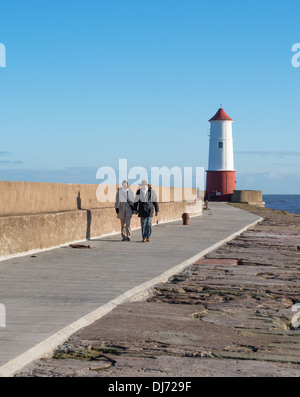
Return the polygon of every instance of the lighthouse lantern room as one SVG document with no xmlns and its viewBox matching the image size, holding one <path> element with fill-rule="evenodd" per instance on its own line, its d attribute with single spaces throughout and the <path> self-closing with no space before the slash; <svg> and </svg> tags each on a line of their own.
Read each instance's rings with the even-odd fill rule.
<svg viewBox="0 0 300 397">
<path fill-rule="evenodd" d="M 206 199 L 210 200 L 227 201 L 231 201 L 231 196 L 236 187 L 233 152 L 232 125 L 233 121 L 226 113 L 223 108 L 219 108 L 216 114 L 209 120 L 210 124 L 209 156 L 206 184 Z"/>
</svg>

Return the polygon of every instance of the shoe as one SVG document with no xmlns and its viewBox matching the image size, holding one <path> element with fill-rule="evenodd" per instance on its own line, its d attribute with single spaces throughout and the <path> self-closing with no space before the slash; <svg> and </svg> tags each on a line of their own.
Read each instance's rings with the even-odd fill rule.
<svg viewBox="0 0 300 397">
<path fill-rule="evenodd" d="M 142 242 L 146 242 L 146 238 L 143 238 Z"/>
<path fill-rule="evenodd" d="M 127 241 L 127 238 L 123 238 L 122 241 Z"/>
<path fill-rule="evenodd" d="M 127 238 L 127 241 L 130 241 L 130 238 Z"/>
<path fill-rule="evenodd" d="M 148 236 L 147 241 L 148 242 L 150 242 L 150 238 Z"/>
</svg>

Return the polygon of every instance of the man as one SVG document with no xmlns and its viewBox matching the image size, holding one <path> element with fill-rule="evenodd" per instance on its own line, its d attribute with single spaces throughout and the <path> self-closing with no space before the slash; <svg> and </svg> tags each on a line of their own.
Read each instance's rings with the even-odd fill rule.
<svg viewBox="0 0 300 397">
<path fill-rule="evenodd" d="M 133 211 L 134 201 L 134 195 L 132 191 L 128 187 L 127 181 L 125 179 L 122 183 L 122 187 L 118 189 L 115 202 L 115 208 L 117 215 L 118 219 L 120 219 L 121 225 L 121 231 L 122 241 L 130 241 L 131 232 L 131 228 L 130 223 Z"/>
<path fill-rule="evenodd" d="M 136 193 L 134 208 L 134 212 L 137 212 L 141 220 L 142 242 L 150 242 L 150 237 L 152 233 L 152 219 L 155 209 L 155 216 L 157 216 L 159 209 L 157 198 L 155 191 L 151 187 L 146 180 L 143 180 L 140 186 Z"/>
</svg>

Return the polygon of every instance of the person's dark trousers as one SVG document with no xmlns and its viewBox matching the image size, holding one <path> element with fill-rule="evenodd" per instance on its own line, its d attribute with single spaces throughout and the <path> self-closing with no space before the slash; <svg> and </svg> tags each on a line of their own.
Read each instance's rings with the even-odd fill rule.
<svg viewBox="0 0 300 397">
<path fill-rule="evenodd" d="M 143 239 L 149 238 L 151 236 L 152 230 L 152 217 L 141 217 L 141 223 L 142 235 Z"/>
</svg>

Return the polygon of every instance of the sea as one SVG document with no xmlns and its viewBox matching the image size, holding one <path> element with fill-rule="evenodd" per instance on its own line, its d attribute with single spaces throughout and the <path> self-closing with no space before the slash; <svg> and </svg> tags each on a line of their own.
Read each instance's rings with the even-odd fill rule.
<svg viewBox="0 0 300 397">
<path fill-rule="evenodd" d="M 272 208 L 281 211 L 286 211 L 292 213 L 299 214 L 300 216 L 300 195 L 284 194 L 264 194 L 263 196 L 263 200 L 265 203 L 265 207 L 270 208 Z"/>
</svg>

